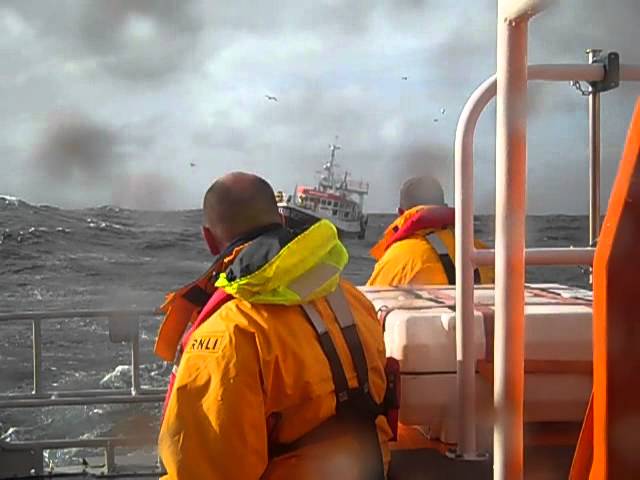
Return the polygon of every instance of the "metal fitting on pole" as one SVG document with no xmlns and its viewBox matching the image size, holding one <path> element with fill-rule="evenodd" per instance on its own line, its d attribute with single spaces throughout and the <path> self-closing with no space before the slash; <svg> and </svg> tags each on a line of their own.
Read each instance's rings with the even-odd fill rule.
<svg viewBox="0 0 640 480">
<path fill-rule="evenodd" d="M 589 142 L 590 146 L 589 153 L 589 240 L 591 246 L 595 245 L 599 234 L 600 224 L 600 156 L 601 152 L 600 137 L 600 92 L 596 87 L 599 82 L 593 82 L 589 97 Z M 590 64 L 597 63 L 603 50 L 595 49 L 588 49 L 586 52 L 588 56 L 588 60 Z"/>
</svg>

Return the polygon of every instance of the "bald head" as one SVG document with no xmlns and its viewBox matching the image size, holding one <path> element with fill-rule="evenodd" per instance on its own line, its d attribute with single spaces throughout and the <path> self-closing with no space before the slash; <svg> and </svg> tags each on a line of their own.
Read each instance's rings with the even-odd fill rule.
<svg viewBox="0 0 640 480">
<path fill-rule="evenodd" d="M 436 178 L 429 176 L 413 177 L 405 181 L 401 188 L 399 208 L 405 211 L 420 205 L 445 205 L 443 188 L 440 183 Z"/>
<path fill-rule="evenodd" d="M 260 177 L 252 174 L 241 172 L 233 172 L 222 177 L 215 181 L 205 194 L 203 205 L 204 221 L 205 225 L 224 242 L 230 242 L 243 235 L 263 226 L 281 222 L 273 190 L 267 181 Z"/>
</svg>

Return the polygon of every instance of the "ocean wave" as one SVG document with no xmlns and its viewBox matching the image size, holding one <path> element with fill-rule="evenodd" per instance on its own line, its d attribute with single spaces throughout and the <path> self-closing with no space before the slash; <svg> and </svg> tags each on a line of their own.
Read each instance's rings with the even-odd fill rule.
<svg viewBox="0 0 640 480">
<path fill-rule="evenodd" d="M 52 419 L 45 419 L 41 425 L 25 426 L 18 427 L 16 426 L 11 426 L 7 428 L 7 430 L 0 434 L 0 441 L 11 442 L 19 441 L 27 439 L 34 436 L 29 434 L 37 433 L 37 429 L 46 426 L 50 425 L 53 421 Z"/>
<path fill-rule="evenodd" d="M 112 205 L 102 205 L 97 207 L 94 209 L 101 211 L 105 211 L 115 213 L 120 213 L 129 210 L 124 208 Z"/>
<path fill-rule="evenodd" d="M 46 268 L 46 266 L 42 264 L 32 263 L 30 264 L 26 264 L 22 266 L 13 268 L 9 270 L 9 273 L 16 274 L 22 274 L 28 272 L 34 272 L 40 270 L 42 270 Z"/>
<path fill-rule="evenodd" d="M 28 205 L 28 203 L 21 199 L 17 197 L 8 195 L 0 195 L 0 206 L 11 207 L 18 207 L 22 205 Z"/>
<path fill-rule="evenodd" d="M 11 196 L 7 195 L 0 195 L 0 199 L 5 201 L 7 203 L 12 203 L 16 205 L 17 205 L 19 201 L 18 197 Z"/>
<path fill-rule="evenodd" d="M 99 385 L 103 388 L 127 388 L 131 383 L 131 365 L 118 365 L 115 369 L 106 375 L 100 380 Z"/>
<path fill-rule="evenodd" d="M 29 234 L 50 233 L 60 233 L 67 234 L 72 232 L 70 229 L 62 227 L 49 228 L 47 227 L 29 227 L 27 231 L 28 235 Z M 21 231 L 20 234 L 25 233 Z"/>
<path fill-rule="evenodd" d="M 38 243 L 46 238 L 49 238 L 53 236 L 66 235 L 72 233 L 72 230 L 64 227 L 52 227 L 30 226 L 20 230 L 5 229 L 0 232 L 0 245 L 13 241 L 18 244 L 29 244 Z"/>
<path fill-rule="evenodd" d="M 32 204 L 26 201 L 19 197 L 8 195 L 0 194 L 0 207 L 20 208 L 21 207 L 25 208 L 38 209 L 53 211 L 58 211 L 63 209 L 60 207 L 44 203 L 40 204 Z"/>
<path fill-rule="evenodd" d="M 136 246 L 142 250 L 155 251 L 169 249 L 174 249 L 181 245 L 190 245 L 193 241 L 194 236 L 190 236 L 187 238 L 183 238 L 173 236 L 166 238 L 152 239 L 141 242 Z"/>
<path fill-rule="evenodd" d="M 104 221 L 99 220 L 92 217 L 87 217 L 86 221 L 90 229 L 91 228 L 96 228 L 101 230 L 122 231 L 126 231 L 130 229 L 122 225 L 116 223 Z"/>
</svg>

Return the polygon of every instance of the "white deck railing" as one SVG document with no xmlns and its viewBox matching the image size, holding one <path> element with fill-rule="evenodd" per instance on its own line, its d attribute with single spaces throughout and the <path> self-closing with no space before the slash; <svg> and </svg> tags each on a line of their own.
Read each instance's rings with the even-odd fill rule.
<svg viewBox="0 0 640 480">
<path fill-rule="evenodd" d="M 498 18 L 498 73 L 481 84 L 471 96 L 462 112 L 457 126 L 455 148 L 456 266 L 456 285 L 458 387 L 459 442 L 457 452 L 461 458 L 472 459 L 478 457 L 476 442 L 474 331 L 474 270 L 477 265 L 496 264 L 496 295 L 494 380 L 494 404 L 496 412 L 496 423 L 494 432 L 494 479 L 521 479 L 523 458 L 524 316 L 524 281 L 525 264 L 546 265 L 591 265 L 593 258 L 594 248 L 525 249 L 526 195 L 526 130 L 527 82 L 532 80 L 597 82 L 603 80 L 606 73 L 602 64 L 527 65 L 527 23 L 536 9 L 524 9 L 518 18 Z M 482 110 L 498 94 L 496 138 L 496 250 L 480 251 L 474 248 L 474 189 L 473 142 L 476 125 Z M 620 81 L 640 81 L 640 65 L 620 65 Z"/>
<path fill-rule="evenodd" d="M 32 312 L 0 314 L 0 325 L 9 322 L 30 322 L 32 327 L 32 352 L 33 388 L 31 393 L 17 393 L 0 395 L 0 409 L 11 409 L 100 404 L 130 404 L 160 402 L 164 400 L 165 389 L 146 387 L 141 384 L 140 371 L 139 318 L 154 317 L 159 314 L 151 310 L 78 310 L 73 311 Z M 129 343 L 131 356 L 131 389 L 82 389 L 53 391 L 46 389 L 43 383 L 42 340 L 41 323 L 56 319 L 87 319 L 100 320 L 109 319 L 109 337 L 113 343 Z M 140 436 L 138 437 L 113 437 L 66 439 L 41 439 L 26 441 L 8 441 L 0 440 L 0 460 L 3 475 L 40 475 L 44 473 L 44 451 L 77 448 L 104 449 L 104 467 L 107 473 L 116 472 L 116 447 L 141 447 L 155 444 L 157 436 Z M 153 465 L 149 465 L 150 471 L 154 473 L 160 472 Z"/>
</svg>

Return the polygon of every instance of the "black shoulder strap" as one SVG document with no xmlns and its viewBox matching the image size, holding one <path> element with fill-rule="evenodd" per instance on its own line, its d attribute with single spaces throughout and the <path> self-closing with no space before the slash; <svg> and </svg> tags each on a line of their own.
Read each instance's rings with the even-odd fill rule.
<svg viewBox="0 0 640 480">
<path fill-rule="evenodd" d="M 352 311 L 342 290 L 338 288 L 326 297 L 330 307 L 338 322 L 356 371 L 358 386 L 356 390 L 368 396 L 369 392 L 368 366 L 363 347 L 358 334 Z M 302 307 L 317 335 L 322 349 L 329 363 L 336 390 L 337 402 L 343 402 L 350 397 L 350 391 L 343 367 L 336 349 L 325 324 L 317 310 L 310 304 L 303 304 Z"/>
<path fill-rule="evenodd" d="M 358 382 L 358 387 L 365 394 L 369 394 L 368 365 L 362 344 L 359 337 L 354 319 L 353 314 L 346 298 L 341 288 L 337 288 L 336 290 L 327 296 L 327 300 L 340 326 L 356 371 Z"/>
<path fill-rule="evenodd" d="M 329 364 L 335 388 L 336 402 L 336 415 L 290 445 L 270 445 L 270 456 L 276 456 L 290 451 L 313 441 L 314 437 L 323 435 L 331 431 L 336 422 L 348 421 L 362 446 L 364 453 L 362 460 L 362 478 L 369 480 L 384 480 L 385 475 L 383 458 L 379 443 L 376 420 L 381 413 L 381 407 L 374 402 L 369 390 L 368 369 L 363 347 L 358 334 L 352 311 L 342 290 L 338 288 L 326 297 L 330 307 L 337 320 L 346 343 L 357 374 L 358 387 L 350 390 L 343 366 L 325 323 L 316 308 L 310 304 L 303 304 L 302 307 L 311 325 L 318 337 L 323 352 Z"/>
<path fill-rule="evenodd" d="M 345 373 L 337 351 L 328 331 L 325 323 L 316 308 L 310 304 L 301 304 L 302 307 L 311 325 L 317 334 L 321 348 L 329 364 L 335 388 L 336 400 L 336 406 L 349 399 L 349 388 Z"/>
<path fill-rule="evenodd" d="M 474 284 L 481 284 L 482 282 L 480 271 L 478 268 L 475 268 L 474 271 Z"/>
<path fill-rule="evenodd" d="M 444 242 L 440 238 L 436 232 L 432 232 L 424 237 L 434 249 L 438 255 L 442 266 L 445 272 L 447 279 L 449 285 L 455 285 L 456 281 L 455 265 Z"/>
<path fill-rule="evenodd" d="M 442 266 L 445 272 L 447 279 L 449 285 L 456 285 L 456 272 L 455 265 L 449 252 L 445 244 L 436 232 L 432 232 L 424 237 L 434 249 L 438 255 Z M 481 284 L 481 277 L 479 269 L 475 267 L 474 272 L 474 284 Z"/>
</svg>

